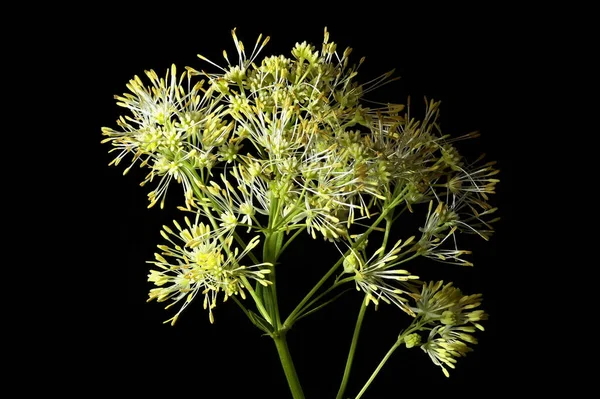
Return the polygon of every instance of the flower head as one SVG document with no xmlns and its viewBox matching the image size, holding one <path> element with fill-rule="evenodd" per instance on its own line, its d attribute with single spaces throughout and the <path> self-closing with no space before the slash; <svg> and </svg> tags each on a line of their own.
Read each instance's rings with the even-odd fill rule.
<svg viewBox="0 0 600 399">
<path fill-rule="evenodd" d="M 131 114 L 119 118 L 117 122 L 121 130 L 105 127 L 101 128 L 103 135 L 108 137 L 101 142 L 111 143 L 118 154 L 110 164 L 118 165 L 128 154 L 132 154 L 132 164 L 124 170 L 126 174 L 137 162 L 142 167 L 149 167 L 151 171 L 141 185 L 151 182 L 157 176 L 161 178 L 158 187 L 149 194 L 150 207 L 159 202 L 163 208 L 167 188 L 173 179 L 183 184 L 186 198 L 191 195 L 191 182 L 186 170 L 199 166 L 204 158 L 204 165 L 209 167 L 210 153 L 220 142 L 215 142 L 214 137 L 218 137 L 222 141 L 231 130 L 231 126 L 220 119 L 220 111 L 210 89 L 205 91 L 202 81 L 192 85 L 189 71 L 177 76 L 176 68 L 174 64 L 162 79 L 152 70 L 145 72 L 151 84 L 147 87 L 137 75 L 126 85 L 130 92 L 116 97 L 118 105 L 127 109 Z M 226 156 L 233 157 L 232 149 L 226 149 Z"/>
<path fill-rule="evenodd" d="M 484 330 L 483 326 L 478 322 L 487 319 L 487 314 L 482 310 L 474 310 L 481 305 L 482 298 L 482 294 L 464 295 L 459 288 L 454 287 L 452 283 L 443 284 L 443 281 L 432 282 L 432 281 L 422 285 L 421 294 L 416 302 L 416 306 L 412 308 L 416 315 L 420 315 L 427 321 L 431 323 L 440 322 L 445 325 L 454 325 L 461 326 L 470 324 L 481 330 Z"/>
<path fill-rule="evenodd" d="M 249 241 L 242 252 L 232 246 L 233 235 L 223 236 L 220 231 L 215 232 L 207 225 L 198 222 L 192 223 L 186 216 L 184 229 L 175 221 L 176 232 L 163 225 L 162 235 L 172 245 L 158 245 L 162 252 L 155 254 L 155 261 L 148 262 L 157 266 L 159 270 L 150 270 L 149 281 L 154 283 L 157 287 L 150 290 L 149 300 L 156 299 L 159 303 L 168 300 L 174 301 L 167 308 L 184 299 L 184 302 L 178 313 L 166 322 L 175 323 L 179 315 L 199 293 L 204 295 L 204 309 L 208 308 L 210 321 L 215 322 L 212 310 L 216 305 L 218 293 L 223 293 L 225 302 L 231 295 L 239 295 L 245 299 L 246 279 L 253 279 L 266 286 L 270 283 L 265 277 L 270 271 L 266 266 L 271 264 L 263 263 L 246 266 L 241 264 L 242 259 L 259 243 L 258 235 Z"/>
<path fill-rule="evenodd" d="M 472 327 L 454 326 L 445 325 L 436 327 L 431 330 L 427 341 L 419 347 L 428 354 L 435 365 L 440 366 L 445 376 L 449 378 L 449 373 L 446 367 L 454 369 L 458 358 L 473 350 L 466 343 L 476 344 L 477 342 L 473 336 L 469 334 L 476 330 Z"/>
<path fill-rule="evenodd" d="M 477 344 L 476 338 L 472 335 L 477 329 L 484 330 L 483 326 L 479 322 L 488 318 L 487 314 L 482 310 L 475 310 L 481 303 L 481 294 L 469 295 L 463 295 L 461 291 L 450 283 L 444 285 L 442 281 L 432 282 L 422 285 L 422 290 L 415 307 L 411 308 L 417 316 L 421 318 L 425 325 L 434 325 L 430 331 L 427 341 L 420 346 L 430 357 L 435 365 L 440 366 L 445 375 L 450 376 L 446 367 L 455 368 L 456 358 L 463 356 L 472 349 L 467 344 Z"/>
<path fill-rule="evenodd" d="M 433 201 L 430 201 L 427 215 L 424 227 L 420 228 L 422 236 L 418 243 L 420 255 L 445 263 L 454 263 L 466 266 L 472 266 L 473 264 L 463 258 L 463 255 L 470 254 L 470 251 L 458 249 L 455 240 L 450 239 L 455 237 L 457 226 L 461 222 L 458 215 L 453 208 L 440 202 L 433 211 Z M 444 246 L 447 242 L 451 242 L 453 247 Z"/>
<path fill-rule="evenodd" d="M 396 261 L 403 247 L 411 243 L 414 236 L 402 243 L 402 240 L 397 241 L 391 250 L 383 255 L 384 247 L 379 248 L 367 261 L 364 261 L 362 255 L 355 250 L 351 249 L 349 256 L 345 258 L 343 265 L 346 273 L 354 273 L 356 289 L 365 293 L 367 297 L 367 301 L 372 302 L 378 307 L 380 300 L 388 304 L 394 304 L 410 315 L 415 316 L 414 312 L 407 303 L 409 301 L 408 297 L 416 298 L 415 288 L 409 281 L 420 278 L 406 270 L 393 267 L 401 262 Z"/>
</svg>

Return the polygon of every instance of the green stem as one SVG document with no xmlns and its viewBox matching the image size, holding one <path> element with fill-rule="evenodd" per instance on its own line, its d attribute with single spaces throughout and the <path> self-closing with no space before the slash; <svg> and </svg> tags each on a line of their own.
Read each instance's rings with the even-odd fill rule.
<svg viewBox="0 0 600 399">
<path fill-rule="evenodd" d="M 240 308 L 248 318 L 248 319 L 252 321 L 251 316 L 250 318 L 249 312 L 239 299 L 234 295 L 230 296 L 233 300 Z"/>
<path fill-rule="evenodd" d="M 263 261 L 271 263 L 270 270 L 268 277 L 272 284 L 261 289 L 261 294 L 269 296 L 268 303 L 270 304 L 269 309 L 271 318 L 275 324 L 273 324 L 274 328 L 278 330 L 281 325 L 280 316 L 278 306 L 276 284 L 276 277 L 275 266 L 277 259 L 281 241 L 281 231 L 276 233 L 266 233 L 263 251 Z"/>
<path fill-rule="evenodd" d="M 368 303 L 365 296 L 362 301 L 358 317 L 356 323 L 351 344 L 348 355 L 344 372 L 342 380 L 336 399 L 342 399 L 346 388 L 352 367 L 353 359 L 355 353 L 362 324 Z"/>
<path fill-rule="evenodd" d="M 395 343 L 386 354 L 359 393 L 354 399 L 359 399 L 366 391 L 375 378 L 394 352 L 399 347 L 404 343 L 404 339 L 407 335 L 411 334 L 416 331 L 420 330 L 425 323 L 419 319 L 415 319 L 408 328 L 401 333 Z"/>
<path fill-rule="evenodd" d="M 331 303 L 332 303 L 348 291 L 353 290 L 353 288 L 349 288 L 339 293 L 332 298 L 323 303 L 322 303 L 315 307 L 309 310 L 304 311 L 296 318 L 296 322 L 297 322 L 303 318 L 308 316 L 313 313 L 323 308 Z M 311 301 L 311 305 L 307 306 L 306 309 L 309 309 L 313 302 L 315 301 Z"/>
<path fill-rule="evenodd" d="M 379 255 L 379 259 L 380 259 L 384 256 L 385 252 L 385 248 L 386 248 L 389 237 L 390 232 L 393 221 L 393 209 L 392 212 L 385 217 L 386 224 L 384 236 L 382 244 L 383 249 Z"/>
<path fill-rule="evenodd" d="M 272 320 L 274 329 L 278 330 L 280 326 L 279 313 L 277 303 L 276 276 L 275 271 L 275 266 L 279 249 L 278 245 L 280 233 L 276 233 L 273 228 L 276 221 L 279 209 L 279 199 L 271 194 L 271 202 L 269 212 L 269 216 L 267 228 L 264 232 L 265 237 L 263 247 L 263 262 L 272 263 L 269 267 L 271 271 L 267 277 L 271 283 L 268 287 L 257 287 L 257 291 L 264 300 Z"/>
<path fill-rule="evenodd" d="M 253 299 L 261 316 L 269 323 L 273 326 L 274 325 L 270 315 L 266 308 L 265 308 L 261 299 L 257 294 L 250 283 L 245 276 L 242 276 L 241 279 L 245 287 L 248 291 Z"/>
<path fill-rule="evenodd" d="M 387 353 L 364 386 L 356 397 L 355 399 L 360 399 L 360 398 L 366 391 L 379 372 L 397 348 L 401 345 L 401 341 L 399 340 L 398 340 Z"/>
<path fill-rule="evenodd" d="M 301 233 L 305 230 L 305 227 L 299 227 L 295 233 L 288 239 L 281 249 L 282 254 L 285 250 L 294 239 Z"/>
<path fill-rule="evenodd" d="M 393 223 L 409 208 L 405 205 L 399 212 L 395 212 L 395 216 L 393 218 L 392 223 Z"/>
<path fill-rule="evenodd" d="M 295 320 L 299 320 L 300 318 L 304 317 L 306 310 L 311 308 L 311 306 L 317 302 L 322 298 L 335 289 L 340 286 L 344 284 L 355 280 L 354 276 L 352 276 L 335 282 L 332 286 L 317 296 L 296 313 L 296 317 Z"/>
<path fill-rule="evenodd" d="M 344 258 L 342 256 L 332 267 L 311 290 L 302 300 L 290 314 L 286 319 L 283 324 L 289 328 L 292 326 L 298 315 L 307 303 L 318 290 L 329 278 L 342 263 Z"/>
<path fill-rule="evenodd" d="M 341 266 L 346 255 L 350 253 L 350 248 L 330 269 L 319 281 L 301 301 L 285 320 L 283 324 L 289 329 L 292 325 L 297 318 L 297 314 L 303 309 L 305 305 L 337 269 Z M 384 218 L 387 212 L 383 212 L 368 229 L 365 233 L 362 234 L 358 240 L 354 243 L 354 247 L 359 247 L 362 243 Z"/>
<path fill-rule="evenodd" d="M 278 304 L 276 281 L 275 267 L 277 260 L 281 253 L 284 233 L 278 226 L 280 210 L 280 203 L 278 197 L 272 197 L 271 205 L 269 211 L 269 217 L 268 226 L 265 232 L 265 240 L 263 248 L 263 261 L 271 263 L 269 278 L 272 284 L 262 290 L 262 294 L 265 299 L 268 297 L 267 303 L 273 322 L 272 324 L 275 330 L 271 335 L 273 339 L 291 392 L 294 399 L 304 399 L 304 394 L 297 375 L 295 368 L 288 346 L 286 337 L 287 331 L 286 327 L 282 326 Z"/>
<path fill-rule="evenodd" d="M 304 394 L 297 375 L 294 364 L 291 357 L 287 343 L 285 331 L 272 336 L 275 343 L 286 378 L 291 392 L 294 399 L 304 399 Z"/>
<path fill-rule="evenodd" d="M 279 211 L 278 206 L 278 201 L 275 199 L 270 210 L 269 226 L 265 235 L 265 240 L 263 248 L 263 261 L 268 262 L 273 264 L 269 278 L 272 283 L 270 286 L 256 292 L 246 278 L 242 276 L 242 282 L 252 297 L 261 315 L 276 331 L 271 335 L 275 343 L 287 381 L 294 399 L 304 399 L 304 395 L 300 384 L 297 375 L 286 340 L 286 329 L 281 329 L 281 324 L 277 301 L 276 285 L 275 278 L 275 263 L 280 253 L 284 234 L 273 229 Z M 217 229 L 217 222 L 212 216 L 206 204 L 203 204 L 204 210 L 214 228 Z M 248 311 L 236 298 L 233 298 L 238 305 L 250 320 L 252 320 Z M 203 197 L 200 187 L 193 183 L 193 188 L 196 194 L 199 198 Z M 269 297 L 267 309 L 263 304 L 265 300 L 265 296 Z M 236 233 L 235 238 L 238 243 L 243 244 L 241 239 Z M 190 168 L 190 172 L 198 177 L 193 168 Z M 258 262 L 252 254 L 253 261 Z"/>
</svg>

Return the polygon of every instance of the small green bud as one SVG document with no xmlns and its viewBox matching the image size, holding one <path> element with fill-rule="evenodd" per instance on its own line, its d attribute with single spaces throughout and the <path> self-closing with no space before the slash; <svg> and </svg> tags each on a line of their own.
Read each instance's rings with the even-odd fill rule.
<svg viewBox="0 0 600 399">
<path fill-rule="evenodd" d="M 347 273 L 353 273 L 357 268 L 358 263 L 359 263 L 357 258 L 356 255 L 352 254 L 351 255 L 346 257 L 343 262 L 344 272 Z"/>
<path fill-rule="evenodd" d="M 442 313 L 442 316 L 440 320 L 442 324 L 449 325 L 453 325 L 457 322 L 456 315 L 451 311 L 447 310 Z"/>
<path fill-rule="evenodd" d="M 314 48 L 315 50 L 314 46 L 308 44 L 305 40 L 303 43 L 297 43 L 292 51 L 292 55 L 299 60 L 307 60 L 310 64 L 314 64 L 318 59 L 319 54 L 317 50 L 313 52 Z"/>
<path fill-rule="evenodd" d="M 407 348 L 411 348 L 415 346 L 418 346 L 421 342 L 421 336 L 417 333 L 412 333 L 405 337 L 404 340 L 405 344 Z"/>
</svg>

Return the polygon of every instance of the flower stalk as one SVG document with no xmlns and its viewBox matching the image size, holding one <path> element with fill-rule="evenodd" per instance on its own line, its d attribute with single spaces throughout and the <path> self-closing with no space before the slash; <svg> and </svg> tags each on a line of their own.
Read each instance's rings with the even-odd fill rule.
<svg viewBox="0 0 600 399">
<path fill-rule="evenodd" d="M 288 346 L 286 338 L 286 332 L 282 331 L 273 336 L 272 336 L 287 380 L 291 392 L 294 399 L 304 399 L 304 394 L 296 372 L 295 368 Z"/>
<path fill-rule="evenodd" d="M 368 301 L 366 296 L 361 303 L 361 304 L 354 331 L 348 355 L 340 387 L 337 394 L 336 399 L 343 399 L 351 372 L 354 356 L 357 346 L 364 317 L 368 305 Z"/>
</svg>

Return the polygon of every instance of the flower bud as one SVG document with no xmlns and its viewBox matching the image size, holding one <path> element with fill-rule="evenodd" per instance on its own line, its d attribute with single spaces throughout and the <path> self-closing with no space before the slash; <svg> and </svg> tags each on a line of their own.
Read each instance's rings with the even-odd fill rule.
<svg viewBox="0 0 600 399">
<path fill-rule="evenodd" d="M 442 313 L 442 316 L 440 320 L 442 324 L 449 325 L 453 325 L 456 323 L 457 319 L 455 314 L 451 311 L 447 310 Z"/>
<path fill-rule="evenodd" d="M 421 336 L 417 333 L 412 333 L 405 337 L 404 341 L 407 348 L 411 348 L 415 346 L 418 346 L 421 342 Z"/>
<path fill-rule="evenodd" d="M 347 273 L 353 273 L 357 268 L 358 263 L 359 263 L 357 258 L 356 255 L 352 254 L 349 256 L 345 257 L 344 261 L 343 262 L 344 272 Z"/>
</svg>

